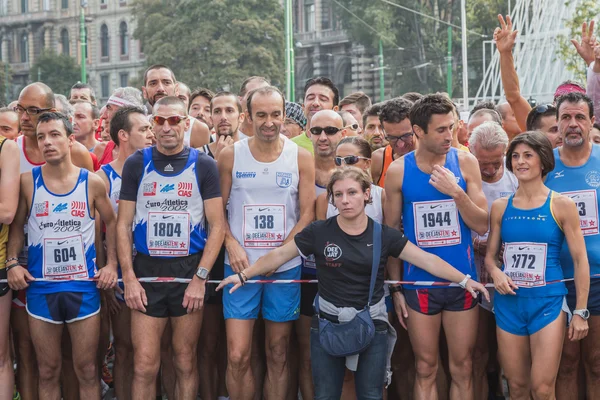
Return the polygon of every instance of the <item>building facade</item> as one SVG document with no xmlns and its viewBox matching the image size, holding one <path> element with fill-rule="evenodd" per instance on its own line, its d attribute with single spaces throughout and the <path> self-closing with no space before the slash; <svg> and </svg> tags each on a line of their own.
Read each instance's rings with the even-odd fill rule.
<svg viewBox="0 0 600 400">
<path fill-rule="evenodd" d="M 67 54 L 76 59 L 77 63 L 81 63 L 82 57 L 80 35 L 81 0 L 0 0 L 0 61 L 8 63 L 12 72 L 9 99 L 16 99 L 21 89 L 30 82 L 30 70 L 36 59 L 44 49 L 52 49 L 58 53 Z M 99 100 L 106 100 L 115 88 L 128 85 L 129 80 L 138 76 L 143 68 L 144 57 L 140 42 L 132 38 L 135 24 L 131 11 L 131 1 L 123 0 L 89 0 L 84 8 L 87 49 L 86 54 L 86 66 L 89 83 L 94 87 Z"/>
</svg>

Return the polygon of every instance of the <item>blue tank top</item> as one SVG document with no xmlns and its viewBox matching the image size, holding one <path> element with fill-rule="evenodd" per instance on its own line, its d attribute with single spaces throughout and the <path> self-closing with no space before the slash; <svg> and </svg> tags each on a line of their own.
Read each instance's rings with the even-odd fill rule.
<svg viewBox="0 0 600 400">
<path fill-rule="evenodd" d="M 584 236 L 590 268 L 590 275 L 600 274 L 600 242 L 598 210 L 600 205 L 600 146 L 592 143 L 592 151 L 589 158 L 585 164 L 575 167 L 566 166 L 560 159 L 558 149 L 554 149 L 555 167 L 553 171 L 548 174 L 545 183 L 549 188 L 573 199 L 577 205 L 580 217 L 580 226 Z M 565 277 L 574 278 L 574 265 L 566 241 L 562 245 L 560 259 Z"/>
<path fill-rule="evenodd" d="M 564 295 L 567 291 L 563 282 L 547 284 L 547 282 L 563 279 L 563 272 L 560 262 L 560 252 L 564 239 L 564 233 L 556 221 L 551 209 L 552 199 L 555 193 L 550 191 L 547 199 L 542 206 L 531 209 L 524 209 L 516 208 L 513 204 L 514 195 L 510 196 L 502 218 L 501 231 L 501 237 L 505 246 L 504 253 L 503 271 L 521 288 L 515 292 L 517 296 L 528 297 L 540 297 Z"/>
<path fill-rule="evenodd" d="M 443 194 L 429 184 L 430 175 L 423 172 L 418 168 L 415 157 L 416 153 L 412 152 L 404 156 L 403 203 L 403 219 L 405 236 L 413 243 L 428 252 L 438 256 L 465 274 L 471 275 L 473 279 L 477 278 L 471 239 L 471 231 L 462 218 L 455 203 L 450 196 Z M 404 274 L 403 279 L 413 281 L 445 281 L 407 262 L 404 262 Z M 466 184 L 460 169 L 457 149 L 451 148 L 446 157 L 444 167 L 448 169 L 455 175 L 458 185 L 466 192 Z M 411 286 L 406 288 L 430 288 L 434 286 Z"/>
</svg>

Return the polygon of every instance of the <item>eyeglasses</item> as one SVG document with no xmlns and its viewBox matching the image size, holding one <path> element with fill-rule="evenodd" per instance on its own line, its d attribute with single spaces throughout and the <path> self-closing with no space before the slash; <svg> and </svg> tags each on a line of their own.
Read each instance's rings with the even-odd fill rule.
<svg viewBox="0 0 600 400">
<path fill-rule="evenodd" d="M 158 125 L 164 125 L 165 121 L 166 121 L 172 126 L 179 124 L 179 123 L 187 118 L 187 117 L 176 115 L 172 116 L 166 117 L 157 116 L 153 116 L 153 121 Z"/>
<path fill-rule="evenodd" d="M 400 136 L 391 136 L 385 135 L 385 140 L 391 143 L 395 143 L 399 140 L 401 140 L 406 143 L 410 142 L 411 141 L 414 134 L 414 133 L 410 132 L 412 133 L 407 133 Z"/>
<path fill-rule="evenodd" d="M 359 128 L 359 124 L 357 123 L 353 123 L 355 124 L 348 125 L 343 128 L 346 129 L 348 128 L 354 131 L 357 131 Z"/>
<path fill-rule="evenodd" d="M 343 162 L 347 165 L 354 165 L 358 163 L 361 159 L 364 160 L 370 160 L 370 158 L 358 156 L 350 155 L 352 156 L 340 157 L 335 157 L 334 160 L 336 166 L 341 166 Z"/>
<path fill-rule="evenodd" d="M 30 116 L 38 115 L 44 112 L 51 110 L 51 108 L 46 108 L 42 109 L 35 107 L 31 107 L 25 108 L 19 105 L 16 105 L 13 110 L 19 114 L 21 114 L 25 112 Z"/>
<path fill-rule="evenodd" d="M 339 128 L 331 126 L 326 126 L 328 127 L 312 127 L 310 130 L 311 134 L 318 136 L 320 136 L 324 130 L 325 134 L 329 136 L 337 134 L 338 132 L 342 130 L 342 128 Z"/>
</svg>

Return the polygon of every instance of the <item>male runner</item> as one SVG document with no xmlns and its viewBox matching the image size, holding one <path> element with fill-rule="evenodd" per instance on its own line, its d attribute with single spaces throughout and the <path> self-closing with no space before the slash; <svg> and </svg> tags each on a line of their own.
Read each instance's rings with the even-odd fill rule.
<svg viewBox="0 0 600 400">
<path fill-rule="evenodd" d="M 214 93 L 208 89 L 204 88 L 200 88 L 190 93 L 189 108 L 188 106 L 189 115 L 204 123 L 208 126 L 211 131 L 213 130 L 213 124 L 210 118 L 210 103 L 213 97 L 214 97 Z"/>
<path fill-rule="evenodd" d="M 249 93 L 258 88 L 270 86 L 270 81 L 266 78 L 259 76 L 252 76 L 243 81 L 238 96 L 241 102 L 243 111 L 245 113 L 247 113 L 247 100 Z M 254 136 L 253 128 L 253 124 L 246 118 L 242 124 L 240 128 L 240 132 L 239 139 L 241 140 L 249 137 Z"/>
<path fill-rule="evenodd" d="M 28 226 L 28 260 L 27 269 L 15 262 L 9 267 L 8 276 L 10 286 L 15 290 L 27 290 L 27 308 L 29 327 L 37 358 L 39 377 L 38 389 L 40 399 L 60 399 L 61 341 L 65 322 L 71 338 L 73 363 L 79 385 L 79 395 L 83 399 L 100 397 L 100 384 L 97 369 L 96 350 L 98 346 L 100 323 L 100 295 L 97 288 L 106 289 L 115 286 L 117 279 L 115 239 L 115 217 L 103 184 L 100 178 L 72 164 L 70 147 L 75 143 L 71 124 L 64 114 L 49 111 L 39 117 L 36 136 L 39 148 L 43 153 L 45 164 L 21 175 L 21 198 L 16 216 L 10 231 L 8 250 L 9 259 L 14 260 L 23 245 L 25 222 Z M 96 267 L 95 234 L 94 216 L 97 211 L 104 219 L 108 233 L 106 266 L 99 271 Z M 36 282 L 36 279 L 87 279 L 95 276 L 99 282 L 82 281 L 76 282 Z"/>
<path fill-rule="evenodd" d="M 455 122 L 454 105 L 447 96 L 440 94 L 426 95 L 412 107 L 409 115 L 418 143 L 417 149 L 393 162 L 387 173 L 385 189 L 386 193 L 385 215 L 387 224 L 399 230 L 402 221 L 406 236 L 414 243 L 425 250 L 438 255 L 475 279 L 477 274 L 473 260 L 471 229 L 482 235 L 488 230 L 488 215 L 486 201 L 481 188 L 481 178 L 475 157 L 469 153 L 451 147 L 453 129 Z M 437 399 L 435 380 L 438 367 L 440 327 L 444 327 L 448 345 L 451 380 L 450 399 L 473 399 L 472 353 L 475 342 L 478 319 L 477 300 L 461 288 L 435 288 L 431 286 L 415 286 L 405 285 L 404 296 L 398 290 L 393 295 L 396 311 L 402 323 L 408 313 L 408 330 L 416 361 L 415 399 Z M 440 280 L 405 262 L 403 279 L 410 281 L 438 281 Z M 390 279 L 400 279 L 399 271 L 390 271 Z"/>
<path fill-rule="evenodd" d="M 224 148 L 232 145 L 239 140 L 239 129 L 245 118 L 239 98 L 234 94 L 230 92 L 218 92 L 212 99 L 210 103 L 210 117 L 214 122 L 214 128 L 217 139 L 213 142 L 203 146 L 202 150 L 212 158 L 218 160 L 219 155 Z"/>
<path fill-rule="evenodd" d="M 90 102 L 78 101 L 73 104 L 74 110 L 73 124 L 74 136 L 76 140 L 87 148 L 90 153 L 94 153 L 99 160 L 102 156 L 105 149 L 95 149 L 99 143 L 94 136 L 99 123 L 99 109 Z"/>
<path fill-rule="evenodd" d="M 557 111 L 555 106 L 551 104 L 541 105 L 532 108 L 527 117 L 527 131 L 538 130 L 544 133 L 551 142 L 553 148 L 555 148 L 563 145 L 562 138 L 558 128 L 558 123 L 556 115 Z"/>
<path fill-rule="evenodd" d="M 72 102 L 79 101 L 84 101 L 89 102 L 97 106 L 95 94 L 94 90 L 92 86 L 88 84 L 79 82 L 72 86 L 70 91 L 69 102 L 74 103 Z"/>
<path fill-rule="evenodd" d="M 565 335 L 563 351 L 556 386 L 557 398 L 570 398 L 577 399 L 580 391 L 578 380 L 579 364 L 583 362 L 586 378 L 585 393 L 589 399 L 600 398 L 600 365 L 597 360 L 600 355 L 600 344 L 597 339 L 600 329 L 600 238 L 598 226 L 599 221 L 598 214 L 600 194 L 598 190 L 600 186 L 600 147 L 589 142 L 589 135 L 595 121 L 593 103 L 586 95 L 574 92 L 558 97 L 557 108 L 557 115 L 559 131 L 563 142 L 562 147 L 554 148 L 555 168 L 547 175 L 546 184 L 549 188 L 573 198 L 579 210 L 580 226 L 584 236 L 589 263 L 591 280 L 589 294 L 579 290 L 575 291 L 574 281 L 567 282 L 567 303 L 574 315 L 571 324 L 577 324 L 588 318 L 589 335 L 581 341 L 572 341 L 571 335 Z M 574 264 L 565 243 L 561 252 L 561 263 L 566 279 L 574 277 Z M 587 305 L 589 310 L 577 310 L 577 303 L 587 295 Z"/>
<path fill-rule="evenodd" d="M 372 106 L 371 100 L 368 95 L 363 92 L 359 91 L 351 94 L 343 98 L 339 103 L 340 110 L 350 112 L 358 122 L 361 129 L 363 128 L 363 115 L 368 108 Z"/>
<path fill-rule="evenodd" d="M 363 116 L 363 126 L 364 124 L 363 134 L 364 138 L 369 142 L 373 151 L 386 147 L 388 143 L 385 139 L 385 135 L 379 117 L 381 111 L 384 103 L 376 103 L 366 110 Z"/>
<path fill-rule="evenodd" d="M 158 100 L 153 107 L 154 132 L 157 145 L 135 153 L 124 163 L 118 215 L 118 251 L 125 287 L 125 301 L 131 309 L 131 335 L 134 351 L 134 376 L 132 386 L 132 399 L 150 399 L 155 397 L 155 382 L 160 364 L 160 342 L 167 323 L 171 324 L 173 357 L 176 377 L 175 396 L 182 399 L 196 398 L 198 387 L 198 377 L 196 353 L 201 324 L 206 280 L 223 241 L 223 210 L 215 162 L 200 152 L 183 145 L 183 136 L 190 123 L 184 103 L 176 97 L 168 96 Z M 190 283 L 139 283 L 137 278 L 159 276 L 191 279 Z M 137 254 L 132 262 L 132 247 L 135 243 Z M 206 229 L 206 223 L 210 224 L 210 234 Z"/>
<path fill-rule="evenodd" d="M 247 101 L 247 118 L 253 123 L 254 137 L 240 141 L 222 150 L 218 161 L 223 197 L 223 206 L 227 207 L 229 224 L 225 240 L 226 249 L 225 276 L 241 272 L 268 251 L 285 243 L 314 219 L 314 169 L 310 154 L 279 134 L 285 118 L 284 98 L 280 91 L 273 87 L 264 87 L 250 92 Z M 256 385 L 250 367 L 251 349 L 253 326 L 260 312 L 265 321 L 267 370 L 264 392 L 267 399 L 284 399 L 287 393 L 289 377 L 288 360 L 289 342 L 293 321 L 298 318 L 300 302 L 299 284 L 272 285 L 257 285 L 248 285 L 232 294 L 224 290 L 223 299 L 227 331 L 228 349 L 227 385 L 230 396 L 235 399 L 253 399 Z M 300 259 L 295 259 L 280 267 L 269 279 L 300 279 Z"/>
<path fill-rule="evenodd" d="M 6 107 L 4 108 L 0 108 L 0 135 L 8 139 L 16 139 L 19 135 L 19 117 L 17 113 L 12 109 Z"/>
</svg>

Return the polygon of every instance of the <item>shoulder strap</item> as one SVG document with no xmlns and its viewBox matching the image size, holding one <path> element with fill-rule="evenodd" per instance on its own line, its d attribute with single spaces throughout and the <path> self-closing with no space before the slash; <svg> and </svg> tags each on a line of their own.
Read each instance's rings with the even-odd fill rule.
<svg viewBox="0 0 600 400">
<path fill-rule="evenodd" d="M 381 224 L 374 220 L 373 221 L 374 226 L 373 229 L 373 250 L 372 267 L 370 284 L 368 301 L 367 306 L 371 306 L 371 302 L 378 271 L 380 263 L 381 247 L 381 243 L 382 229 Z"/>
<path fill-rule="evenodd" d="M 7 138 L 4 138 L 0 136 L 0 153 L 3 147 L 5 142 L 6 142 Z"/>
</svg>

